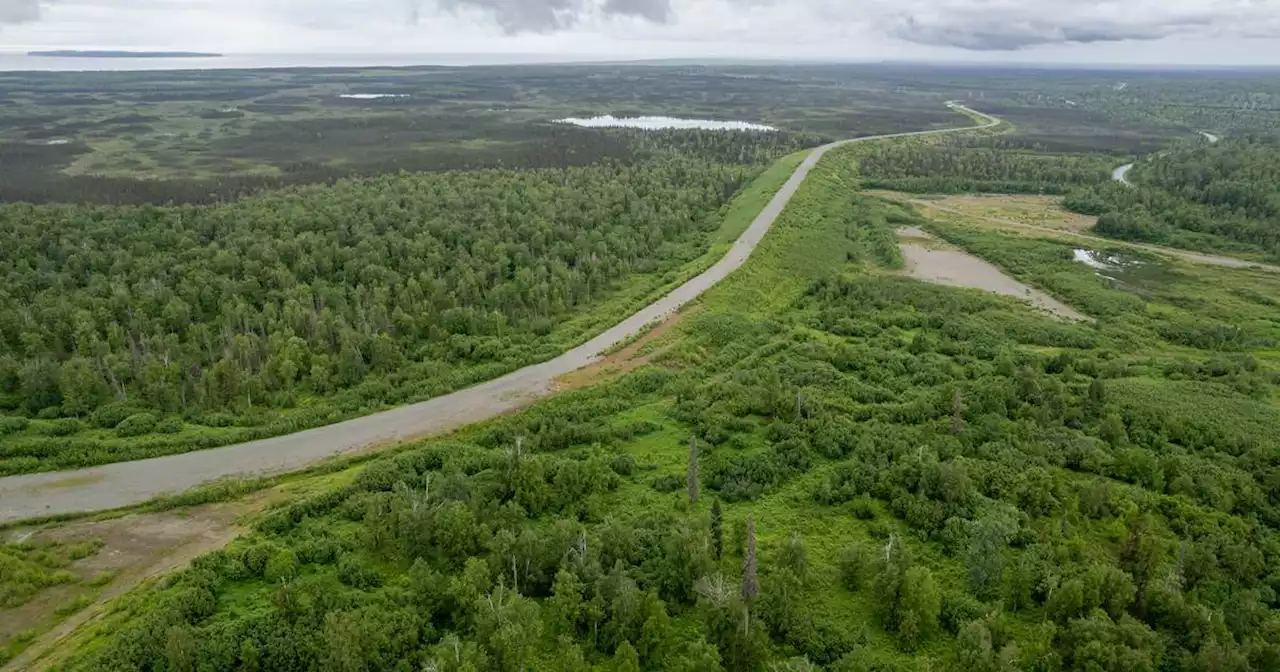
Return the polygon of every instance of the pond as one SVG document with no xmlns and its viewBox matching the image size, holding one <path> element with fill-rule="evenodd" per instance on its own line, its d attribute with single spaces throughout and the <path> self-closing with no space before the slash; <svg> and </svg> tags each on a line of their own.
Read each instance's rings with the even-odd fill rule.
<svg viewBox="0 0 1280 672">
<path fill-rule="evenodd" d="M 338 98 L 361 100 L 371 100 L 387 98 L 409 98 L 407 94 L 373 93 L 358 93 L 356 94 L 339 94 Z"/>
<path fill-rule="evenodd" d="M 564 123 L 591 128 L 634 128 L 648 130 L 678 129 L 683 130 L 693 129 L 747 131 L 777 131 L 775 127 L 743 121 L 701 119 L 679 118 L 663 116 L 617 117 L 610 115 L 602 115 L 588 118 L 578 118 L 572 117 L 556 120 L 557 123 Z"/>
<path fill-rule="evenodd" d="M 1073 251 L 1073 257 L 1076 262 L 1082 263 L 1094 269 L 1097 275 L 1110 281 L 1119 289 L 1139 294 L 1147 294 L 1173 279 L 1173 273 L 1168 264 L 1156 259 L 1141 259 L 1109 251 L 1104 252 L 1076 247 Z"/>
</svg>

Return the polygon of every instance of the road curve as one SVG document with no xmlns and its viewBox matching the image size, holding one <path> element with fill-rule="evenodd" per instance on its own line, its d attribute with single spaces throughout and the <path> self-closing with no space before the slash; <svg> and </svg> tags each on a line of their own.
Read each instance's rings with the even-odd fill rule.
<svg viewBox="0 0 1280 672">
<path fill-rule="evenodd" d="M 814 149 L 721 260 L 712 267 L 605 332 L 551 360 L 532 365 L 487 382 L 423 402 L 288 435 L 193 452 L 75 470 L 0 478 L 0 523 L 39 517 L 106 510 L 134 505 L 218 479 L 271 475 L 296 471 L 324 459 L 423 436 L 440 434 L 513 411 L 552 393 L 554 379 L 600 360 L 603 352 L 643 330 L 648 325 L 669 316 L 743 265 L 805 178 L 827 151 L 850 143 L 900 137 L 961 132 L 997 126 L 1001 120 L 949 101 L 947 107 L 983 120 L 975 126 L 872 136 L 834 142 Z"/>
<path fill-rule="evenodd" d="M 1117 167 L 1112 174 L 1112 179 L 1126 185 L 1133 186 L 1127 177 L 1128 172 L 1134 167 L 1135 163 L 1130 163 Z M 1218 135 L 1204 131 L 1197 131 L 1198 134 L 1202 136 L 1211 144 L 1216 144 L 1220 139 Z"/>
<path fill-rule="evenodd" d="M 1117 167 L 1112 174 L 1112 179 L 1127 185 L 1133 184 L 1127 179 L 1127 173 L 1135 166 L 1134 162 Z"/>
</svg>

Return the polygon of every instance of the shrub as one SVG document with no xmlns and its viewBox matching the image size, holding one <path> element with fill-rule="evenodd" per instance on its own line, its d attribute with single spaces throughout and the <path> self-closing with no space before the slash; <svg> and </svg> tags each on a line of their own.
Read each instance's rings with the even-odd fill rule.
<svg viewBox="0 0 1280 672">
<path fill-rule="evenodd" d="M 156 424 L 155 429 L 156 433 L 169 434 L 175 434 L 180 432 L 184 429 L 184 424 L 180 417 L 170 416 L 162 419 Z"/>
<path fill-rule="evenodd" d="M 157 427 L 157 420 L 154 415 L 147 413 L 139 413 L 126 418 L 117 425 L 116 430 L 118 435 L 122 437 L 133 437 L 138 436 L 152 432 Z"/>
<path fill-rule="evenodd" d="M 42 409 L 38 412 L 36 418 L 44 420 L 50 420 L 60 418 L 62 414 L 60 407 L 55 406 L 51 406 Z"/>
<path fill-rule="evenodd" d="M 29 420 L 24 417 L 8 416 L 0 417 L 0 436 L 20 432 L 26 429 L 29 425 Z"/>
<path fill-rule="evenodd" d="M 128 417 L 143 412 L 141 408 L 122 402 L 114 402 L 101 406 L 92 412 L 90 417 L 92 424 L 99 428 L 108 429 L 115 428 Z"/>
<path fill-rule="evenodd" d="M 659 492 L 668 493 L 685 488 L 685 480 L 678 476 L 670 475 L 656 477 L 652 482 L 652 487 Z"/>
<path fill-rule="evenodd" d="M 235 423 L 236 419 L 232 414 L 221 412 L 205 413 L 201 418 L 199 423 L 211 427 L 232 427 Z"/>
<path fill-rule="evenodd" d="M 619 454 L 610 461 L 610 468 L 620 476 L 630 476 L 634 471 L 636 467 L 636 460 L 631 454 Z"/>
<path fill-rule="evenodd" d="M 64 418 L 52 422 L 38 429 L 40 433 L 50 436 L 57 437 L 69 436 L 79 432 L 84 428 L 84 424 L 79 420 L 72 418 Z"/>
<path fill-rule="evenodd" d="M 841 582 L 847 589 L 857 592 L 866 583 L 872 562 L 872 554 L 865 546 L 857 545 L 847 548 L 842 554 L 839 561 L 839 569 Z"/>
<path fill-rule="evenodd" d="M 365 566 L 355 557 L 348 555 L 341 558 L 339 562 L 338 577 L 342 583 L 353 588 L 364 590 L 376 588 L 382 584 L 381 577 L 374 569 Z"/>
</svg>

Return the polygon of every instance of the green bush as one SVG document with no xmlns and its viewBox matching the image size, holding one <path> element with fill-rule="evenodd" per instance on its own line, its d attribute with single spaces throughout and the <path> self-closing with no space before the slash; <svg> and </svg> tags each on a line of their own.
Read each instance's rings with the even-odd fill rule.
<svg viewBox="0 0 1280 672">
<path fill-rule="evenodd" d="M 621 454 L 614 457 L 610 462 L 610 468 L 620 476 L 630 476 L 636 468 L 636 461 L 634 457 L 629 454 Z"/>
<path fill-rule="evenodd" d="M 157 420 L 155 416 L 150 413 L 140 413 L 130 416 L 119 423 L 116 428 L 117 434 L 122 437 L 134 437 L 146 434 L 151 432 L 157 427 Z"/>
<path fill-rule="evenodd" d="M 0 436 L 20 432 L 26 429 L 30 424 L 28 419 L 24 417 L 10 416 L 0 417 Z"/>
<path fill-rule="evenodd" d="M 169 416 L 160 420 L 156 425 L 154 431 L 163 434 L 175 434 L 180 432 L 184 429 L 184 424 L 181 418 L 176 416 Z"/>
<path fill-rule="evenodd" d="M 205 413 L 200 419 L 200 424 L 212 427 L 232 427 L 236 422 L 236 418 L 232 414 L 221 412 Z"/>
<path fill-rule="evenodd" d="M 80 420 L 72 418 L 64 418 L 52 422 L 39 428 L 39 432 L 48 436 L 60 437 L 73 435 L 84 429 L 84 425 Z"/>
<path fill-rule="evenodd" d="M 103 429 L 110 429 L 116 427 L 127 418 L 133 415 L 144 412 L 145 410 L 124 402 L 114 402 L 98 407 L 90 416 L 92 424 Z"/>
<path fill-rule="evenodd" d="M 659 492 L 667 493 L 676 491 L 685 487 L 685 480 L 678 476 L 670 475 L 656 477 L 652 482 L 652 487 Z"/>
<path fill-rule="evenodd" d="M 51 420 L 60 418 L 62 416 L 60 407 L 55 406 L 51 406 L 42 409 L 37 413 L 36 418 L 44 420 Z"/>
</svg>

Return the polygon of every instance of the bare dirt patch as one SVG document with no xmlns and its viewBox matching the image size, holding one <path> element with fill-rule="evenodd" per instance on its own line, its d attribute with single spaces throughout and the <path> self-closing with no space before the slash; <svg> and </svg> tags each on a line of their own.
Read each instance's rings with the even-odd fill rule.
<svg viewBox="0 0 1280 672">
<path fill-rule="evenodd" d="M 695 307 L 673 315 L 639 338 L 625 347 L 608 355 L 597 363 L 559 377 L 554 381 L 554 390 L 558 392 L 582 388 L 623 375 L 649 363 L 656 356 L 667 349 L 663 342 L 671 330 L 688 316 L 696 312 L 699 308 Z"/>
<path fill-rule="evenodd" d="M 900 237 L 899 246 L 905 262 L 905 273 L 918 279 L 939 284 L 980 289 L 1020 299 L 1059 318 L 1074 321 L 1087 321 L 1088 317 L 1041 291 L 1019 282 L 988 262 L 963 250 L 951 246 L 914 227 L 904 227 L 898 231 Z"/>
<path fill-rule="evenodd" d="M 47 668 L 54 660 L 44 657 L 77 629 L 103 615 L 109 601 L 147 580 L 187 566 L 194 558 L 222 547 L 245 530 L 236 522 L 246 515 L 258 512 L 283 495 L 283 490 L 273 489 L 233 502 L 211 504 L 191 509 L 156 513 L 140 513 L 102 520 L 86 520 L 20 532 L 33 542 L 52 541 L 67 543 L 92 539 L 102 541 L 104 546 L 94 555 L 76 562 L 69 568 L 83 583 L 43 590 L 21 607 L 0 611 L 0 645 L 23 631 L 48 629 L 2 670 L 35 670 Z M 62 618 L 57 611 L 65 613 L 86 600 L 91 600 L 87 605 Z M 93 586 L 93 578 L 111 577 L 105 585 Z"/>
</svg>

